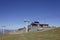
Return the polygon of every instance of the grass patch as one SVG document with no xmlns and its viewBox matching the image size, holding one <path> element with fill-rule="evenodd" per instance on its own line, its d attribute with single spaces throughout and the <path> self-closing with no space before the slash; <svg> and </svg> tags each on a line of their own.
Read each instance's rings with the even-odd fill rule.
<svg viewBox="0 0 60 40">
<path fill-rule="evenodd" d="M 33 32 L 29 33 L 19 34 L 14 35 L 4 34 L 4 36 L 0 35 L 0 40 L 2 40 L 2 38 L 5 40 L 60 40 L 60 28 L 55 28 L 57 29 L 54 29 L 42 32 Z"/>
</svg>

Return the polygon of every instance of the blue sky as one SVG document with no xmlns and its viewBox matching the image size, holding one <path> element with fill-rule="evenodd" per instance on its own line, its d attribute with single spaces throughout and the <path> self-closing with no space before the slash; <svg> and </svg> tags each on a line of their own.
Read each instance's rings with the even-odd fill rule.
<svg viewBox="0 0 60 40">
<path fill-rule="evenodd" d="M 45 23 L 50 25 L 50 26 L 54 25 L 55 26 L 60 26 L 60 0 L 0 0 L 0 24 L 0 28 L 3 28 L 1 26 L 6 26 L 5 29 L 17 29 L 25 26 L 24 20 L 25 18 L 30 20 L 30 23 L 35 20 L 37 20 L 41 23 Z"/>
</svg>

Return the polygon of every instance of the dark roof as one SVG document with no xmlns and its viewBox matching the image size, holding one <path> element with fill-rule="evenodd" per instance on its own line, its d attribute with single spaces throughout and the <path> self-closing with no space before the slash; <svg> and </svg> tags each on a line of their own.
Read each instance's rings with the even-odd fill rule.
<svg viewBox="0 0 60 40">
<path fill-rule="evenodd" d="M 39 24 L 41 25 L 48 26 L 48 24 Z"/>
<path fill-rule="evenodd" d="M 37 21 L 35 21 L 31 23 L 31 25 L 35 24 L 39 24 L 39 22 Z"/>
<path fill-rule="evenodd" d="M 40 23 L 38 21 L 34 21 L 34 23 Z"/>
</svg>

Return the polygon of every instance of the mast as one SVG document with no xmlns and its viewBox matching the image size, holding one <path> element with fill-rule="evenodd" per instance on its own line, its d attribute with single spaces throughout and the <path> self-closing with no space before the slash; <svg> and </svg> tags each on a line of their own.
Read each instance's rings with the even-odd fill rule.
<svg viewBox="0 0 60 40">
<path fill-rule="evenodd" d="M 26 32 L 28 32 L 28 25 L 30 21 L 28 19 L 24 19 L 25 26 L 26 28 Z"/>
</svg>

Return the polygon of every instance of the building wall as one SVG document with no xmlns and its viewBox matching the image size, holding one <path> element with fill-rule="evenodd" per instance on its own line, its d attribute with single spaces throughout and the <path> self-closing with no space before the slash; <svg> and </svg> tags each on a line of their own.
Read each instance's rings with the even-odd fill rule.
<svg viewBox="0 0 60 40">
<path fill-rule="evenodd" d="M 36 26 L 32 26 L 29 30 L 29 32 L 37 31 L 38 27 Z"/>
<path fill-rule="evenodd" d="M 47 24 L 46 26 L 44 25 L 39 27 L 44 28 L 48 28 Z"/>
<path fill-rule="evenodd" d="M 30 32 L 39 30 L 37 29 L 39 28 L 48 28 L 48 24 L 41 24 L 38 22 L 34 22 L 30 24 L 28 28 L 29 33 Z"/>
</svg>

